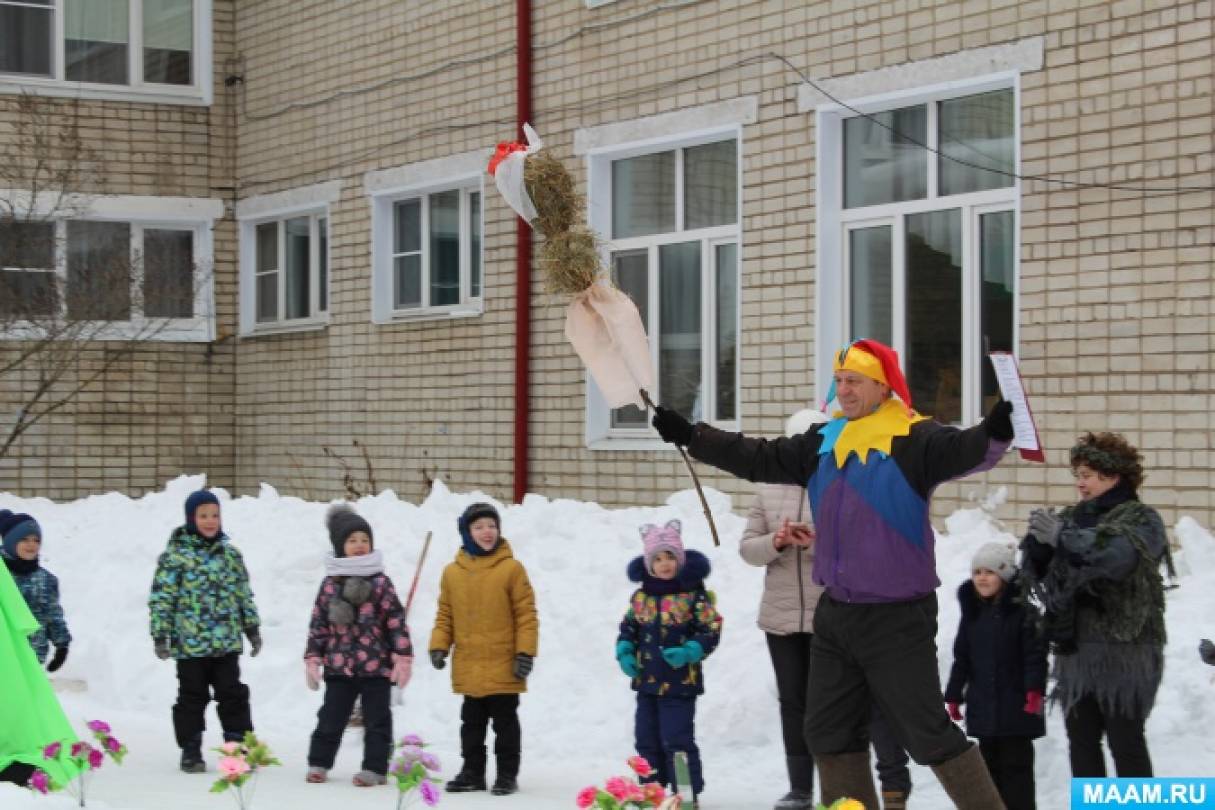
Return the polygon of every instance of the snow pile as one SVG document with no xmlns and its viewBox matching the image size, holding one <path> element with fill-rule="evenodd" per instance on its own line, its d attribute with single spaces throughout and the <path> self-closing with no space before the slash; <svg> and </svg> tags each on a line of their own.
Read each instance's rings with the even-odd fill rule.
<svg viewBox="0 0 1215 810">
<path fill-rule="evenodd" d="M 622 770 L 631 750 L 633 697 L 613 658 L 614 636 L 631 590 L 623 569 L 641 547 L 636 528 L 644 523 L 682 518 L 686 546 L 704 551 L 715 567 L 709 581 L 725 620 L 722 645 L 706 664 L 707 693 L 699 702 L 697 737 L 705 758 L 706 806 L 719 810 L 767 807 L 784 789 L 784 763 L 773 675 L 763 635 L 755 626 L 764 572 L 741 561 L 736 549 L 744 524 L 723 493 L 708 492 L 724 545 L 714 549 L 696 495 L 685 490 L 655 508 L 607 509 L 593 503 L 530 496 L 520 505 L 500 505 L 504 533 L 531 575 L 541 616 L 540 653 L 520 709 L 524 732 L 523 793 L 509 798 L 478 794 L 444 797 L 445 807 L 570 808 L 577 789 Z M 211 778 L 180 775 L 169 717 L 176 690 L 174 667 L 153 657 L 145 604 L 155 564 L 171 529 L 181 523 L 184 497 L 205 482 L 196 476 L 175 479 L 163 490 L 134 500 L 115 492 L 63 504 L 0 495 L 0 506 L 33 514 L 44 528 L 43 563 L 60 577 L 63 601 L 73 639 L 69 661 L 55 677 L 65 708 L 79 729 L 87 719 L 106 719 L 132 751 L 124 767 L 107 764 L 90 785 L 90 807 L 115 810 L 222 807 L 231 800 L 206 793 Z M 241 659 L 258 731 L 286 765 L 265 773 L 256 805 L 267 807 L 321 808 L 357 795 L 347 781 L 360 764 L 361 733 L 349 732 L 329 786 L 303 785 L 306 749 L 322 694 L 306 690 L 301 660 L 309 611 L 322 575 L 322 557 L 330 546 L 322 524 L 326 505 L 283 496 L 265 484 L 257 497 L 232 498 L 220 489 L 224 527 L 246 559 L 261 616 L 265 649 L 259 657 Z M 1215 670 L 1198 661 L 1197 639 L 1215 634 L 1215 538 L 1190 518 L 1183 518 L 1176 527 L 1181 588 L 1169 592 L 1166 682 L 1147 728 L 1159 775 L 1212 775 L 1206 731 L 1215 726 Z M 491 500 L 481 493 L 452 493 L 439 483 L 422 505 L 410 504 L 389 491 L 359 501 L 402 599 L 408 590 L 426 534 L 434 536 L 409 617 L 416 648 L 424 651 L 432 627 L 440 572 L 460 547 L 455 518 L 473 500 Z M 449 777 L 458 766 L 459 697 L 450 692 L 450 669 L 436 672 L 421 653 L 395 716 L 395 733 L 417 732 L 433 743 Z M 941 672 L 947 676 L 958 615 L 955 592 L 977 547 L 990 540 L 1016 541 L 982 508 L 951 514 L 938 544 Z M 1043 806 L 1065 802 L 1069 775 L 1063 722 L 1056 712 L 1048 720 L 1048 737 L 1037 744 L 1038 795 Z M 15 788 L 0 785 L 0 807 L 69 807 L 67 797 L 34 798 Z M 914 767 L 915 806 L 948 807 L 930 772 Z M 385 791 L 358 791 L 359 798 L 385 807 L 393 799 Z M 218 745 L 219 726 L 210 710 L 207 746 Z"/>
</svg>

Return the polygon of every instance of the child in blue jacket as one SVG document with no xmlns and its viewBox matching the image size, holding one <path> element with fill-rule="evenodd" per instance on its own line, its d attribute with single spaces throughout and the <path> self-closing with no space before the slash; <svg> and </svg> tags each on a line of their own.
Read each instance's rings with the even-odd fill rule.
<svg viewBox="0 0 1215 810">
<path fill-rule="evenodd" d="M 688 758 L 694 809 L 704 786 L 700 753 L 694 739 L 694 718 L 696 698 L 704 692 L 702 662 L 717 646 L 723 621 L 703 583 L 710 572 L 709 560 L 699 552 L 683 550 L 680 521 L 674 519 L 663 526 L 647 525 L 640 528 L 645 553 L 631 561 L 627 570 L 630 580 L 641 583 L 630 599 L 630 607 L 621 623 L 615 655 L 623 672 L 632 679 L 632 689 L 638 693 L 635 717 L 635 744 L 637 752 L 648 761 L 655 772 L 653 781 L 672 786 L 674 774 L 672 754 L 683 750 Z"/>
<path fill-rule="evenodd" d="M 56 672 L 66 660 L 71 639 L 60 602 L 58 578 L 40 565 L 39 555 L 42 542 L 42 531 L 36 520 L 28 514 L 15 514 L 8 510 L 0 510 L 0 536 L 3 540 L 3 549 L 0 553 L 18 588 L 40 626 L 38 631 L 30 636 L 30 642 L 39 660 L 45 662 L 53 643 L 55 652 L 47 667 L 50 672 Z"/>
</svg>

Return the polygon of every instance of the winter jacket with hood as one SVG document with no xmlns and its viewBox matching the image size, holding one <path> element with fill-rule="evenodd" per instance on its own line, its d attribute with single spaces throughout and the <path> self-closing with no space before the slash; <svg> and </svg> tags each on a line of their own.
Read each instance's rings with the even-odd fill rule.
<svg viewBox="0 0 1215 810">
<path fill-rule="evenodd" d="M 2 559 L 9 569 L 18 588 L 39 625 L 39 629 L 30 637 L 30 643 L 40 661 L 46 661 L 51 643 L 58 649 L 70 646 L 71 639 L 60 600 L 58 578 L 40 565 L 37 561 L 15 560 L 6 556 Z"/>
<path fill-rule="evenodd" d="M 743 559 L 752 565 L 766 567 L 764 588 L 757 623 L 760 628 L 770 634 L 812 633 L 814 609 L 824 589 L 813 582 L 812 569 L 814 556 L 813 547 L 788 546 L 778 552 L 773 544 L 773 536 L 786 519 L 792 522 L 809 522 L 810 512 L 806 490 L 797 486 L 767 484 L 759 486 L 747 519 L 747 525 L 740 544 L 740 553 Z"/>
<path fill-rule="evenodd" d="M 705 590 L 704 579 L 710 574 L 710 562 L 701 552 L 687 549 L 685 562 L 674 580 L 664 580 L 653 577 L 646 571 L 644 557 L 638 556 L 626 567 L 629 579 L 642 585 L 630 597 L 630 607 L 620 624 L 617 644 L 622 641 L 632 643 L 638 665 L 638 673 L 631 684 L 634 691 L 666 697 L 691 697 L 704 693 L 703 661 L 676 668 L 670 666 L 661 654 L 664 649 L 679 647 L 689 641 L 698 642 L 706 658 L 716 647 L 720 638 L 723 618 L 717 613 L 712 596 Z"/>
<path fill-rule="evenodd" d="M 393 666 L 392 655 L 412 656 L 412 649 L 403 609 L 391 579 L 382 572 L 365 578 L 371 590 L 368 598 L 358 606 L 354 623 L 339 625 L 330 623 L 330 603 L 341 596 L 345 577 L 327 576 L 323 581 L 312 609 L 305 658 L 315 657 L 323 660 L 326 676 L 390 678 Z"/>
<path fill-rule="evenodd" d="M 944 696 L 946 701 L 965 705 L 966 729 L 971 737 L 1019 736 L 1037 738 L 1046 734 L 1043 715 L 1025 713 L 1026 694 L 1031 691 L 1045 692 L 1048 666 L 1045 640 L 1040 636 L 1038 611 L 1023 601 L 1017 582 L 1008 583 L 997 597 L 989 601 L 979 596 L 972 581 L 967 580 L 958 588 L 961 616 L 954 646 L 954 660 Z"/>
<path fill-rule="evenodd" d="M 816 530 L 813 578 L 835 601 L 873 603 L 911 601 L 932 594 L 941 583 L 936 573 L 935 538 L 929 519 L 930 494 L 941 483 L 995 467 L 1011 442 L 992 439 L 982 424 L 963 430 L 926 420 L 910 424 L 909 433 L 892 437 L 890 454 L 871 449 L 864 460 L 852 452 L 840 469 L 832 452 L 824 449 L 824 431 L 839 430 L 839 418 L 793 437 L 768 440 L 748 437 L 697 423 L 687 451 L 698 459 L 749 481 L 807 486 Z"/>
<path fill-rule="evenodd" d="M 214 657 L 243 652 L 243 631 L 260 624 L 243 558 L 222 532 L 213 539 L 203 538 L 182 526 L 173 531 L 165 551 L 160 555 L 149 599 L 152 638 L 168 640 L 170 654 L 175 659 Z"/>
<path fill-rule="evenodd" d="M 443 571 L 435 624 L 427 650 L 448 652 L 454 644 L 452 659 L 452 684 L 454 692 L 472 697 L 526 692 L 526 681 L 515 677 L 512 670 L 515 656 L 520 653 L 535 657 L 538 651 L 538 621 L 533 590 L 523 565 L 514 557 L 509 543 L 502 537 L 494 550 L 484 555 L 471 555 L 462 548 Z"/>
</svg>

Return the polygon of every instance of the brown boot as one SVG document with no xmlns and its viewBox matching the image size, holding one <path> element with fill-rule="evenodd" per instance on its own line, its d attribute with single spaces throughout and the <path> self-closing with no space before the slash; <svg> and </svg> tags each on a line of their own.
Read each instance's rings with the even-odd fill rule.
<svg viewBox="0 0 1215 810">
<path fill-rule="evenodd" d="M 842 798 L 849 798 L 861 802 L 866 810 L 881 810 L 870 766 L 869 751 L 865 751 L 831 754 L 816 754 L 814 758 L 819 769 L 821 801 L 826 806 Z"/>
<path fill-rule="evenodd" d="M 882 795 L 883 810 L 906 810 L 908 795 L 906 792 L 899 790 L 883 790 Z"/>
<path fill-rule="evenodd" d="M 967 751 L 943 763 L 932 768 L 945 791 L 958 810 L 1007 810 L 1004 803 L 998 792 L 977 746 L 972 745 Z"/>
</svg>

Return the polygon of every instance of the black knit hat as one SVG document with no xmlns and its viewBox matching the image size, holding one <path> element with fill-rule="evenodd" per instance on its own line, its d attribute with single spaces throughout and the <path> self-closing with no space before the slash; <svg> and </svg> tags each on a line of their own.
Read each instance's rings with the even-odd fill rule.
<svg viewBox="0 0 1215 810">
<path fill-rule="evenodd" d="M 344 544 L 347 538 L 356 531 L 361 531 L 366 533 L 374 549 L 374 539 L 370 524 L 345 503 L 339 503 L 331 506 L 327 512 L 325 521 L 333 547 L 335 557 L 345 557 Z"/>
<path fill-rule="evenodd" d="M 501 523 L 499 513 L 491 504 L 482 502 L 477 502 L 470 505 L 464 512 L 459 520 L 459 526 L 462 531 L 470 527 L 472 523 L 481 518 L 491 518 L 501 530 Z"/>
</svg>

